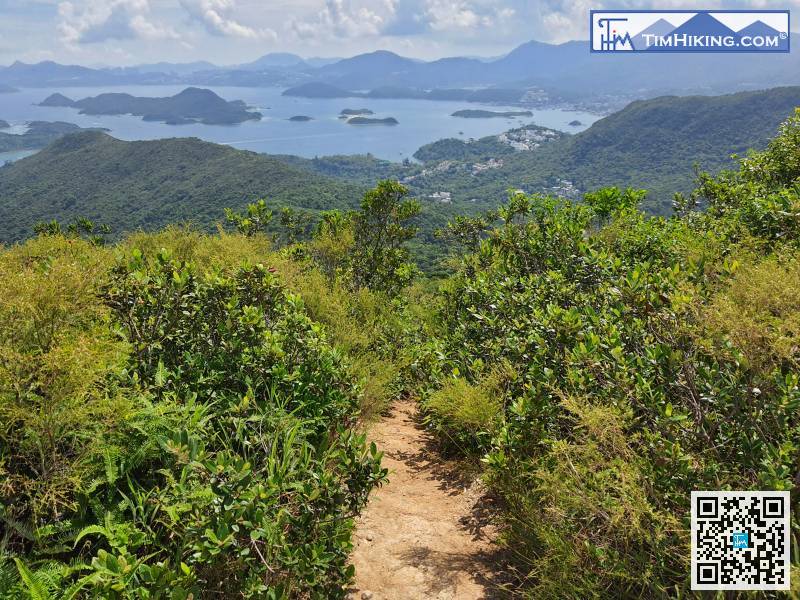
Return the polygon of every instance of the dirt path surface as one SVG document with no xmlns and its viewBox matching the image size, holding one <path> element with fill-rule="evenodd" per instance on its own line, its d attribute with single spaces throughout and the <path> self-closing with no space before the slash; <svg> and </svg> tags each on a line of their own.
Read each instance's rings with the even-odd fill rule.
<svg viewBox="0 0 800 600">
<path fill-rule="evenodd" d="M 455 599 L 464 600 L 496 597 L 493 536 L 495 532 L 486 509 L 491 506 L 479 483 L 465 473 L 462 464 L 444 462 L 434 448 L 433 438 L 416 422 L 416 405 L 409 400 L 395 404 L 392 414 L 373 426 L 370 437 L 384 453 L 383 465 L 389 469 L 389 483 L 374 492 L 357 525 L 353 563 L 356 568 L 356 582 L 349 596 L 355 600 Z"/>
</svg>

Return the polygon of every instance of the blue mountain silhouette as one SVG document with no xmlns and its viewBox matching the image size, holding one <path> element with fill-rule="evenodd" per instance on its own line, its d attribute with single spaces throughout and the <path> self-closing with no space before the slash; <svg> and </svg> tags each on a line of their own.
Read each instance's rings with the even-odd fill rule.
<svg viewBox="0 0 800 600">
<path fill-rule="evenodd" d="M 665 36 L 671 33 L 676 28 L 673 24 L 662 18 L 661 18 L 634 36 L 633 37 L 633 45 L 636 50 L 644 50 L 648 48 L 644 37 L 645 34 L 651 34 L 659 36 Z"/>
<path fill-rule="evenodd" d="M 671 32 L 674 34 L 700 35 L 710 35 L 714 36 L 719 35 L 731 35 L 736 37 L 736 32 L 719 21 L 708 13 L 699 13 Z"/>
<path fill-rule="evenodd" d="M 759 20 L 740 30 L 737 35 L 742 36 L 748 36 L 752 37 L 759 36 L 779 36 L 780 32 L 762 21 Z M 789 46 L 789 40 L 787 35 L 784 39 L 778 38 L 778 48 L 772 47 L 773 50 L 787 50 Z"/>
<path fill-rule="evenodd" d="M 740 36 L 745 35 L 753 36 L 756 35 L 778 35 L 779 31 L 773 28 L 760 20 L 758 20 L 737 32 Z"/>
</svg>

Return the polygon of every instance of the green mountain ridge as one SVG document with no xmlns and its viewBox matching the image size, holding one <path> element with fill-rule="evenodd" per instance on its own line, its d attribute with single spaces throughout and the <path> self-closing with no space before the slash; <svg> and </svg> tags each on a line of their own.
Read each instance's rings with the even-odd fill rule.
<svg viewBox="0 0 800 600">
<path fill-rule="evenodd" d="M 501 202 L 509 187 L 533 192 L 552 187 L 560 180 L 568 180 L 581 191 L 612 185 L 647 188 L 650 192 L 645 207 L 652 213 L 665 214 L 669 212 L 673 193 L 690 191 L 693 184 L 695 165 L 712 172 L 733 165 L 730 156 L 763 147 L 784 120 L 800 105 L 800 87 L 786 87 L 754 92 L 743 92 L 720 96 L 668 96 L 632 103 L 622 110 L 600 120 L 581 133 L 569 135 L 531 151 L 504 153 L 502 166 L 465 177 L 459 169 L 451 167 L 445 170 L 428 169 L 429 175 L 413 184 L 417 187 L 450 191 L 455 201 L 478 197 Z M 415 156 L 437 161 L 461 159 L 470 144 L 459 139 L 435 142 L 436 152 L 431 152 L 433 145 L 423 146 Z M 485 146 L 496 145 L 496 135 L 477 141 Z"/>
<path fill-rule="evenodd" d="M 84 216 L 109 225 L 118 233 L 139 229 L 151 230 L 171 223 L 188 221 L 207 227 L 223 219 L 222 207 L 239 208 L 256 199 L 266 197 L 278 204 L 312 210 L 347 208 L 356 205 L 362 191 L 360 186 L 301 170 L 271 157 L 190 138 L 129 142 L 118 140 L 100 132 L 81 132 L 61 138 L 37 154 L 0 169 L 0 241 L 13 242 L 30 236 L 35 222 Z"/>
</svg>

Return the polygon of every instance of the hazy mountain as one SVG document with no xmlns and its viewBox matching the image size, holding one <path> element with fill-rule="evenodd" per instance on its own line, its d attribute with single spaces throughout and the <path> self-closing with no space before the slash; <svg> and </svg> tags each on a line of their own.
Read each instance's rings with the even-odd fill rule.
<svg viewBox="0 0 800 600">
<path fill-rule="evenodd" d="M 406 73 L 413 71 L 423 63 L 403 57 L 391 52 L 382 50 L 352 57 L 317 69 L 314 76 L 341 87 L 357 89 L 371 87 L 382 84 L 396 83 L 398 79 L 403 80 Z"/>
<path fill-rule="evenodd" d="M 269 53 L 251 62 L 239 65 L 236 69 L 243 70 L 282 69 L 291 67 L 296 68 L 308 67 L 303 58 L 295 54 L 287 53 Z"/>
<path fill-rule="evenodd" d="M 588 53 L 586 41 L 574 41 L 558 44 L 531 41 L 494 60 L 454 57 L 427 62 L 407 58 L 388 51 L 376 51 L 329 63 L 329 59 L 304 60 L 295 54 L 271 53 L 247 65 L 214 68 L 210 63 L 189 63 L 185 65 L 156 63 L 161 72 L 143 72 L 147 66 L 123 69 L 97 69 L 46 62 L 31 65 L 18 62 L 0 69 L 0 85 L 31 87 L 173 83 L 211 86 L 272 86 L 293 87 L 315 81 L 345 90 L 340 94 L 390 88 L 420 91 L 490 87 L 512 89 L 543 88 L 553 97 L 577 100 L 608 96 L 624 98 L 646 98 L 668 93 L 719 93 L 786 85 L 800 85 L 800 36 L 794 34 L 794 52 L 773 54 L 721 53 L 690 54 L 680 53 L 595 54 Z M 700 15 L 679 26 L 678 31 L 690 33 L 711 17 Z M 766 26 L 758 23 L 745 29 L 749 32 L 762 32 Z M 739 35 L 715 20 L 718 31 Z M 664 33 L 668 24 L 658 23 L 656 33 Z M 195 70 L 208 65 L 209 69 Z"/>
<path fill-rule="evenodd" d="M 17 61 L 11 65 L 0 69 L 0 82 L 9 85 L 21 87 L 43 87 L 75 84 L 77 81 L 79 85 L 103 85 L 119 81 L 119 77 L 105 70 L 98 70 L 75 65 L 63 65 L 50 61 L 46 61 L 34 64 L 29 64 Z"/>
<path fill-rule="evenodd" d="M 340 57 L 311 57 L 305 59 L 305 63 L 312 67 L 317 68 L 321 67 L 338 62 L 344 59 Z"/>
<path fill-rule="evenodd" d="M 191 74 L 197 72 L 218 69 L 219 67 L 207 61 L 194 61 L 196 62 L 182 63 L 158 62 L 159 63 L 138 65 L 131 68 L 143 73 L 161 73 L 183 75 Z"/>
</svg>

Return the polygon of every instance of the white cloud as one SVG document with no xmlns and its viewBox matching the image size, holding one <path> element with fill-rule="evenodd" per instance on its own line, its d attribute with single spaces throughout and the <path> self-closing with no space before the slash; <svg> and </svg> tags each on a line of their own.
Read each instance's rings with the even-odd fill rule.
<svg viewBox="0 0 800 600">
<path fill-rule="evenodd" d="M 487 14 L 478 14 L 472 6 L 462 0 L 430 0 L 424 14 L 431 29 L 435 31 L 442 31 L 464 29 L 473 29 L 480 26 L 487 27 L 493 25 L 493 18 Z"/>
<path fill-rule="evenodd" d="M 476 30 L 487 30 L 504 26 L 517 12 L 513 2 L 499 3 L 492 0 L 422 0 L 417 7 L 416 19 L 425 25 L 425 31 L 436 34 L 447 33 L 452 33 L 457 35 L 474 34 Z"/>
<path fill-rule="evenodd" d="M 315 16 L 307 20 L 296 19 L 291 22 L 290 28 L 296 36 L 302 39 L 337 38 L 352 38 L 378 36 L 393 19 L 396 11 L 396 0 L 381 0 L 369 2 L 353 2 L 349 0 L 326 0 L 324 6 Z"/>
<path fill-rule="evenodd" d="M 67 1 L 59 3 L 58 10 L 61 19 L 58 27 L 63 41 L 69 45 L 105 42 L 109 40 L 144 39 L 150 40 L 169 39 L 179 39 L 178 34 L 171 27 L 159 24 L 149 18 L 150 7 L 149 0 L 94 0 L 81 4 L 79 9 L 73 2 Z"/>
<path fill-rule="evenodd" d="M 275 31 L 269 28 L 255 28 L 241 23 L 234 18 L 235 6 L 235 0 L 180 0 L 180 4 L 192 19 L 202 24 L 208 33 L 219 36 L 249 39 L 268 39 L 274 41 L 277 37 Z"/>
</svg>

